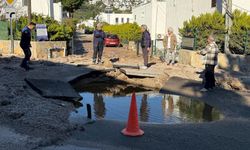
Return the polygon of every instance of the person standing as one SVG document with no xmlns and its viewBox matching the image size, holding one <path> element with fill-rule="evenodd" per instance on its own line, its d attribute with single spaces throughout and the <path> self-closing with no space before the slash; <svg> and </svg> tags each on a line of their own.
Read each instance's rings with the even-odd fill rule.
<svg viewBox="0 0 250 150">
<path fill-rule="evenodd" d="M 171 27 L 169 27 L 168 30 L 168 32 L 166 36 L 164 37 L 163 42 L 164 49 L 165 53 L 164 51 L 165 56 L 165 60 L 169 66 L 171 64 L 174 65 L 175 63 L 176 52 L 177 40 L 176 36 L 173 32 L 173 28 Z"/>
<path fill-rule="evenodd" d="M 30 49 L 31 45 L 31 31 L 35 28 L 36 24 L 34 22 L 30 22 L 29 25 L 25 26 L 22 30 L 20 45 L 20 47 L 21 47 L 23 51 L 25 56 L 21 63 L 20 67 L 24 68 L 27 71 L 31 69 L 28 64 L 28 61 L 30 61 L 30 58 L 32 54 Z"/>
<path fill-rule="evenodd" d="M 142 34 L 141 41 L 141 46 L 143 54 L 144 64 L 145 65 L 140 68 L 142 69 L 147 69 L 148 67 L 148 55 L 151 48 L 151 40 L 150 33 L 149 33 L 146 25 L 141 25 L 141 30 Z"/>
<path fill-rule="evenodd" d="M 102 58 L 104 46 L 104 40 L 106 36 L 104 31 L 102 29 L 103 25 L 100 23 L 98 23 L 95 31 L 94 32 L 93 47 L 94 51 L 93 56 L 93 63 L 96 64 L 96 63 L 98 64 L 103 63 Z"/>
<path fill-rule="evenodd" d="M 202 92 L 205 92 L 209 90 L 214 88 L 215 86 L 215 78 L 214 71 L 215 67 L 217 64 L 218 60 L 218 56 L 219 50 L 214 38 L 213 35 L 209 35 L 207 39 L 208 45 L 207 44 L 206 48 L 199 52 L 198 53 L 205 56 L 205 83 L 204 88 L 201 89 Z"/>
</svg>

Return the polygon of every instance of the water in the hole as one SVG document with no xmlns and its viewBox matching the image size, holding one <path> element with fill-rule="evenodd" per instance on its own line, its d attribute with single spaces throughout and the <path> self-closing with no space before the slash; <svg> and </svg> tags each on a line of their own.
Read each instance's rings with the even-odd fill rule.
<svg viewBox="0 0 250 150">
<path fill-rule="evenodd" d="M 137 92 L 136 96 L 139 119 L 140 122 L 170 124 L 206 122 L 209 121 L 219 120 L 223 118 L 223 115 L 217 110 L 215 108 L 200 101 L 176 95 L 162 94 L 158 92 L 147 91 L 145 92 Z M 120 89 L 112 88 L 109 92 L 105 91 L 94 92 L 93 90 L 88 91 L 88 90 L 80 93 L 83 98 L 81 102 L 83 105 L 83 107 L 77 108 L 77 110 L 71 113 L 70 118 L 72 119 L 77 118 L 77 119 L 86 117 L 87 113 L 86 104 L 90 104 L 92 108 L 92 115 L 93 119 L 102 120 L 100 119 L 110 120 L 127 121 L 130 106 L 131 96 L 131 92 L 125 89 L 131 89 L 127 87 L 122 90 Z"/>
</svg>

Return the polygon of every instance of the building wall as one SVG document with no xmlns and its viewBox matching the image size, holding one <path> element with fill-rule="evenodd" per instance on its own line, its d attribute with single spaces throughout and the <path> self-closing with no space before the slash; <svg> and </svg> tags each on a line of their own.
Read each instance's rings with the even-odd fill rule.
<svg viewBox="0 0 250 150">
<path fill-rule="evenodd" d="M 63 11 L 61 2 L 57 3 L 55 3 L 53 4 L 54 8 L 54 19 L 60 22 L 62 21 L 63 15 Z"/>
<path fill-rule="evenodd" d="M 50 0 L 31 0 L 32 8 L 32 12 L 37 14 L 41 14 L 45 16 L 55 17 L 53 18 L 58 21 L 62 21 L 62 7 L 61 2 L 57 3 L 51 3 L 54 1 Z M 22 16 L 27 15 L 27 7 L 24 3 L 24 0 L 17 0 L 14 6 L 16 8 L 17 12 L 17 17 L 18 17 Z M 53 8 L 51 5 L 53 4 Z"/>
<path fill-rule="evenodd" d="M 237 9 L 241 11 L 248 12 L 246 13 L 250 14 L 250 4 L 249 0 L 232 0 L 232 7 L 233 11 Z M 223 6 L 224 6 L 223 1 L 224 0 L 217 0 L 217 7 L 219 11 L 220 12 L 224 14 L 225 12 L 225 10 Z"/>
<path fill-rule="evenodd" d="M 134 22 L 138 23 L 140 25 L 144 24 L 147 25 L 150 31 L 151 34 L 152 30 L 152 14 L 153 16 L 152 11 L 153 13 L 152 7 L 152 3 L 146 3 L 148 4 L 144 4 L 138 7 L 133 8 L 132 11 L 133 16 L 134 20 Z"/>
<path fill-rule="evenodd" d="M 233 0 L 232 4 L 233 2 L 233 8 L 232 6 L 233 10 L 238 9 L 242 11 L 247 12 L 249 15 L 250 13 L 250 1 L 248 0 Z"/>
<path fill-rule="evenodd" d="M 197 1 L 191 0 L 180 0 L 162 1 L 152 0 L 151 3 L 142 5 L 133 9 L 133 16 L 144 16 L 142 17 L 136 17 L 135 22 L 137 22 L 139 25 L 144 24 L 148 25 L 153 40 L 156 39 L 158 34 L 165 34 L 167 30 L 168 27 L 173 27 L 175 33 L 178 35 L 178 29 L 182 27 L 183 26 L 183 22 L 188 20 L 193 16 L 198 16 L 203 13 L 209 13 L 214 11 L 217 9 L 211 7 L 211 0 L 195 0 Z M 141 14 L 146 14 L 144 15 Z"/>
<path fill-rule="evenodd" d="M 50 7 L 50 0 L 32 0 L 31 5 L 32 3 L 31 9 L 32 7 L 32 12 L 38 13 L 39 14 L 43 14 L 45 16 L 51 16 Z"/>
<path fill-rule="evenodd" d="M 62 20 L 62 6 L 60 2 L 58 3 L 51 3 L 54 1 L 50 0 L 32 0 L 32 12 L 34 12 L 38 14 L 43 14 L 45 16 L 54 17 L 54 19 L 61 22 Z M 51 6 L 52 4 L 53 6 L 53 7 Z"/>
<path fill-rule="evenodd" d="M 133 15 L 131 14 L 118 14 L 110 13 L 112 14 L 105 13 L 101 13 L 99 17 L 98 15 L 98 19 L 103 22 L 106 22 L 113 25 L 116 24 L 128 23 L 132 23 L 134 22 L 133 19 Z M 118 23 L 117 21 L 118 18 Z M 122 21 L 123 18 L 123 23 Z M 129 19 L 128 21 L 126 20 Z"/>
</svg>

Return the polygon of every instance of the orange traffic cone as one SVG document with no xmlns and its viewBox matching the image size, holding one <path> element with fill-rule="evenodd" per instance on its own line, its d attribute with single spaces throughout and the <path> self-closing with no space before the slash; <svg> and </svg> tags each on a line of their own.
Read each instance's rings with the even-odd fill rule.
<svg viewBox="0 0 250 150">
<path fill-rule="evenodd" d="M 127 136 L 140 136 L 144 134 L 144 130 L 143 132 L 139 127 L 138 115 L 137 111 L 136 98 L 135 93 L 133 93 L 131 102 L 129 116 L 127 124 L 127 127 L 121 131 L 122 133 L 123 134 Z"/>
</svg>

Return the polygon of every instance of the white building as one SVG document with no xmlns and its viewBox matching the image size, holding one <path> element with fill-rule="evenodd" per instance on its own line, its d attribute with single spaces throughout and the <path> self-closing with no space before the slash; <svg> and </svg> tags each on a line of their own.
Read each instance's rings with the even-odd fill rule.
<svg viewBox="0 0 250 150">
<path fill-rule="evenodd" d="M 53 0 L 31 0 L 31 3 L 32 13 L 44 15 L 42 16 L 48 16 L 53 18 L 58 21 L 62 21 L 62 15 L 63 13 L 62 6 L 61 2 L 57 3 L 53 3 Z M 16 9 L 17 18 L 18 17 L 27 15 L 28 8 L 27 7 L 27 0 L 16 0 L 16 4 L 15 2 L 14 6 Z"/>
<path fill-rule="evenodd" d="M 102 22 L 106 22 L 113 25 L 116 24 L 131 23 L 135 22 L 134 21 L 133 16 L 133 14 L 124 14 L 108 13 L 102 13 L 95 19 L 97 19 Z"/>
<path fill-rule="evenodd" d="M 89 19 L 90 20 L 86 20 L 81 22 L 77 24 L 77 28 L 79 29 L 79 26 L 84 24 L 85 26 L 94 28 L 94 26 L 95 20 Z"/>
<path fill-rule="evenodd" d="M 168 27 L 173 27 L 175 34 L 178 35 L 178 29 L 182 27 L 183 26 L 183 22 L 188 20 L 193 16 L 198 16 L 203 13 L 210 13 L 215 11 L 216 9 L 216 2 L 214 6 L 213 0 L 195 0 L 197 1 L 191 0 L 164 0 L 166 1 L 160 0 L 153 0 L 149 3 L 140 5 L 140 6 L 133 8 L 132 13 L 133 13 L 134 21 L 140 25 L 145 24 L 147 25 L 151 34 L 152 39 L 154 40 L 158 38 L 163 36 L 166 32 Z M 177 40 L 180 41 L 180 39 Z"/>
<path fill-rule="evenodd" d="M 249 14 L 250 14 L 250 1 L 248 0 L 232 0 L 232 7 L 233 11 L 237 9 L 241 11 L 246 12 Z M 220 12 L 225 13 L 225 9 L 226 7 L 224 3 L 222 2 L 225 0 L 217 0 L 217 7 Z"/>
<path fill-rule="evenodd" d="M 151 2 L 133 8 L 132 13 L 133 13 L 134 21 L 140 25 L 145 24 L 148 26 L 153 40 L 157 39 L 158 35 L 166 34 L 167 28 L 172 26 L 177 36 L 178 34 L 178 29 L 183 27 L 183 22 L 189 20 L 193 16 L 198 16 L 204 13 L 211 13 L 215 11 L 215 10 L 219 10 L 220 12 L 225 13 L 225 5 L 223 2 L 226 0 L 169 0 L 151 0 Z M 232 0 L 233 11 L 236 9 L 246 12 L 250 13 L 250 0 Z M 177 40 L 180 41 L 180 39 Z"/>
</svg>

